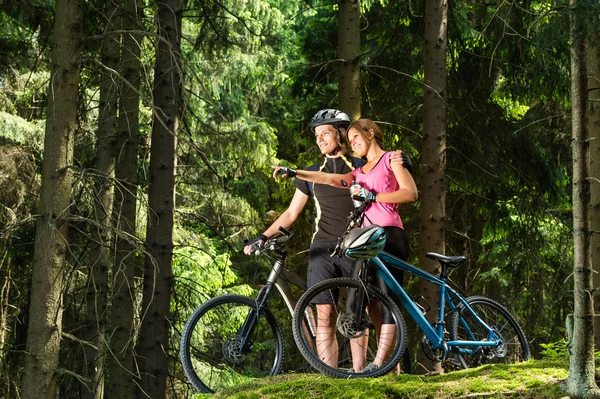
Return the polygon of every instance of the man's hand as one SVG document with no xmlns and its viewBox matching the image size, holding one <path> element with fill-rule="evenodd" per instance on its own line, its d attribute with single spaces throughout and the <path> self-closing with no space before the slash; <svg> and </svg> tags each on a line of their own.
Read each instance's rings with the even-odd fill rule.
<svg viewBox="0 0 600 399">
<path fill-rule="evenodd" d="M 247 255 L 251 255 L 261 248 L 268 238 L 266 235 L 262 234 L 250 241 L 244 248 L 243 252 Z"/>
<path fill-rule="evenodd" d="M 277 179 L 278 175 L 281 175 L 284 179 L 285 177 L 289 178 L 294 178 L 297 174 L 296 170 L 288 167 L 278 166 L 272 165 L 272 168 L 274 168 L 273 177 L 275 179 Z"/>
<path fill-rule="evenodd" d="M 406 168 L 409 173 L 412 174 L 414 170 L 414 167 L 410 158 L 407 154 L 399 150 L 395 150 L 397 151 L 393 151 L 389 161 L 392 163 L 396 163 L 400 164 L 405 168 Z"/>
</svg>

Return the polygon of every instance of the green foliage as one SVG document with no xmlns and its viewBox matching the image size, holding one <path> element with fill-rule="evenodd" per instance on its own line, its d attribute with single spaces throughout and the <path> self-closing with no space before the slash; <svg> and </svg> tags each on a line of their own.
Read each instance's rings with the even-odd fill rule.
<svg viewBox="0 0 600 399">
<path fill-rule="evenodd" d="M 552 342 L 540 345 L 542 349 L 540 353 L 543 359 L 552 360 L 556 361 L 557 360 L 564 361 L 568 361 L 567 340 L 563 339 L 556 342 Z"/>
<path fill-rule="evenodd" d="M 30 122 L 18 116 L 1 111 L 0 112 L 0 128 L 1 142 L 9 142 L 22 145 L 28 145 L 34 148 L 42 148 L 44 128 L 42 123 Z"/>
<path fill-rule="evenodd" d="M 173 268 L 174 274 L 181 278 L 195 281 L 206 295 L 210 297 L 220 294 L 224 287 L 229 287 L 238 281 L 231 268 L 230 255 L 225 252 L 218 251 L 217 246 L 214 242 L 200 232 L 196 233 L 188 230 L 178 230 L 174 241 L 178 243 L 173 255 Z M 247 288 L 240 287 L 237 293 L 244 294 L 249 292 Z"/>
<path fill-rule="evenodd" d="M 0 4 L 0 75 L 14 69 L 21 71 L 33 68 L 39 60 L 47 56 L 49 48 L 47 44 L 53 20 L 53 2 L 46 0 L 3 0 Z"/>
</svg>

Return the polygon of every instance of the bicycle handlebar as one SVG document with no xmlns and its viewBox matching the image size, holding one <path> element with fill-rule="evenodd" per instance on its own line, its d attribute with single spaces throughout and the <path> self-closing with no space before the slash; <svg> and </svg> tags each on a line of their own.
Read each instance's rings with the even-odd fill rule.
<svg viewBox="0 0 600 399">
<path fill-rule="evenodd" d="M 281 248 L 282 244 L 287 241 L 292 237 L 292 233 L 280 225 L 278 229 L 281 234 L 279 236 L 267 239 L 262 245 L 257 248 L 254 252 L 255 255 L 259 255 L 266 250 L 275 251 Z M 248 241 L 244 238 L 245 244 L 248 244 Z"/>
</svg>

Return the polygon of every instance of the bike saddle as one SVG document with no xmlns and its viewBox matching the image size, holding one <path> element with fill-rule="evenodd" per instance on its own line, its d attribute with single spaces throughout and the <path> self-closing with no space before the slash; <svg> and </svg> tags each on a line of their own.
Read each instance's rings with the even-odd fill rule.
<svg viewBox="0 0 600 399">
<path fill-rule="evenodd" d="M 431 259 L 434 259 L 451 267 L 455 267 L 466 260 L 467 258 L 464 256 L 448 256 L 436 253 L 431 252 L 427 252 L 426 256 Z"/>
</svg>

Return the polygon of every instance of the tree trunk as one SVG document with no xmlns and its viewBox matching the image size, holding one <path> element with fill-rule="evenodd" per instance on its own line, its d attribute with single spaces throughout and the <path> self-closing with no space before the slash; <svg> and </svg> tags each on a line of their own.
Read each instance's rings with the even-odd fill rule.
<svg viewBox="0 0 600 399">
<path fill-rule="evenodd" d="M 446 105 L 445 101 L 446 79 L 447 20 L 448 0 L 427 0 L 425 9 L 424 56 L 424 104 L 421 179 L 421 188 L 420 193 L 421 205 L 419 213 L 420 223 L 420 233 L 419 240 L 420 252 L 419 256 L 421 268 L 431 273 L 438 273 L 436 262 L 427 258 L 425 254 L 429 251 L 445 254 L 445 212 L 446 124 Z M 437 323 L 437 301 L 438 296 L 436 287 L 426 282 L 420 282 L 420 293 L 433 308 L 426 316 L 431 323 Z M 419 360 L 430 372 L 442 372 L 440 362 L 431 362 L 419 352 Z"/>
<path fill-rule="evenodd" d="M 159 399 L 165 397 L 166 379 L 168 369 L 169 327 L 169 315 L 171 291 L 173 282 L 172 273 L 173 229 L 175 200 L 176 138 L 178 127 L 178 108 L 180 96 L 181 73 L 179 68 L 182 9 L 182 0 L 167 0 L 158 4 L 158 16 L 159 36 L 165 40 L 158 40 L 153 92 L 154 100 L 153 125 L 151 143 L 149 191 L 148 195 L 148 212 L 146 240 L 148 254 L 145 258 L 141 332 L 137 353 L 139 369 L 141 374 L 139 387 L 136 391 L 136 397 Z"/>
<path fill-rule="evenodd" d="M 10 288 L 12 284 L 11 271 L 12 267 L 11 262 L 11 258 L 8 249 L 1 245 L 0 248 L 0 388 L 0 396 L 1 396 L 7 392 L 10 385 L 10 376 L 9 370 L 6 366 L 6 356 L 7 352 L 6 339 L 9 332 L 8 325 L 9 304 Z"/>
<path fill-rule="evenodd" d="M 577 7 L 578 0 L 570 0 L 571 10 L 571 76 L 572 122 L 573 187 L 572 191 L 574 251 L 574 306 L 572 334 L 570 334 L 568 347 L 569 355 L 569 375 L 565 383 L 565 389 L 569 395 L 579 398 L 600 397 L 600 391 L 595 381 L 594 344 L 592 288 L 592 275 L 590 245 L 590 221 L 589 154 L 589 140 L 587 114 L 587 82 L 585 48 L 583 37 L 585 27 L 584 18 L 584 10 Z"/>
<path fill-rule="evenodd" d="M 80 57 L 82 42 L 83 0 L 57 0 L 56 4 L 51 74 L 49 89 L 40 198 L 35 242 L 25 368 L 22 386 L 22 398 L 56 398 L 56 378 L 62 329 L 62 298 L 64 286 L 63 282 L 66 265 L 69 208 L 71 197 L 73 155 L 80 66 Z"/>
<path fill-rule="evenodd" d="M 117 235 L 115 241 L 116 252 L 114 260 L 110 331 L 110 341 L 111 355 L 108 360 L 110 375 L 110 382 L 108 390 L 110 399 L 130 399 L 134 394 L 134 380 L 133 347 L 137 333 L 134 309 L 134 298 L 138 297 L 135 290 L 136 246 L 124 236 L 136 237 L 137 189 L 137 154 L 139 127 L 139 98 L 141 67 L 141 35 L 132 33 L 123 33 L 122 38 L 121 72 L 124 80 L 121 91 L 118 127 L 116 168 L 115 173 L 118 184 L 115 191 L 114 218 L 116 228 L 123 236 Z M 122 3 L 121 18 L 123 29 L 140 30 L 142 10 L 139 0 L 124 0 Z"/>
<path fill-rule="evenodd" d="M 341 60 L 339 67 L 339 82 L 338 86 L 339 106 L 341 110 L 347 113 L 352 120 L 360 118 L 361 114 L 360 60 L 360 2 L 357 0 L 340 0 L 338 4 L 339 5 L 338 20 L 338 56 Z"/>
<path fill-rule="evenodd" d="M 117 114 L 117 96 L 118 86 L 115 84 L 116 80 L 112 73 L 118 67 L 120 47 L 119 37 L 112 33 L 118 26 L 118 9 L 113 0 L 106 0 L 104 14 L 107 21 L 101 48 L 101 59 L 105 69 L 101 71 L 100 93 L 95 168 L 98 175 L 94 185 L 94 202 L 95 220 L 99 223 L 92 231 L 92 247 L 90 253 L 90 268 L 86 295 L 87 329 L 86 333 L 87 339 L 94 347 L 86 347 L 86 375 L 90 382 L 90 390 L 83 390 L 83 399 L 101 399 L 104 395 L 104 384 L 106 349 L 105 347 L 108 300 L 108 276 L 111 260 L 110 248 L 111 244 L 111 220 L 114 196 L 113 182 L 115 163 L 115 137 Z"/>
<path fill-rule="evenodd" d="M 595 272 L 593 274 L 593 286 L 596 291 L 600 286 L 600 46 L 600 36 L 596 33 L 592 33 L 588 38 L 586 60 L 587 58 L 588 94 L 588 122 L 590 142 L 589 168 L 590 178 L 590 228 L 592 232 L 590 239 L 592 268 Z M 597 333 L 595 335 L 595 344 L 596 350 L 600 350 L 600 296 L 597 292 L 593 297 L 595 318 L 594 329 Z"/>
</svg>

